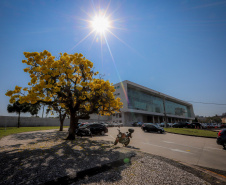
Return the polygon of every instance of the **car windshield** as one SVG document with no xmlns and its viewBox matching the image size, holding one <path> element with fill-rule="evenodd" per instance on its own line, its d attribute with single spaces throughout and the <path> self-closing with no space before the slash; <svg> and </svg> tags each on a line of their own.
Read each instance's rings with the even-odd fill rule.
<svg viewBox="0 0 226 185">
<path fill-rule="evenodd" d="M 90 126 L 91 125 L 93 124 L 88 123 L 90 124 L 85 124 L 79 127 L 82 128 L 86 128 Z"/>
</svg>

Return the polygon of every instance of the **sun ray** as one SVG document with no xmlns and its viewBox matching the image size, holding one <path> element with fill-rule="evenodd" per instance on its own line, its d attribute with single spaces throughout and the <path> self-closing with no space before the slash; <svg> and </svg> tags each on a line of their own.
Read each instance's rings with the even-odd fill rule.
<svg viewBox="0 0 226 185">
<path fill-rule="evenodd" d="M 125 89 L 123 83 L 122 85 L 122 81 L 118 70 L 116 64 L 112 53 L 109 45 L 106 37 L 104 33 L 103 36 L 105 40 L 107 46 L 112 59 L 116 72 L 118 76 L 119 80 L 121 83 L 125 97 L 126 97 L 127 103 L 129 103 L 129 100 Z"/>
<path fill-rule="evenodd" d="M 102 67 L 104 71 L 104 45 L 106 45 L 113 63 L 117 76 L 120 82 L 122 82 L 114 57 L 109 44 L 108 42 L 107 35 L 110 34 L 116 38 L 118 40 L 125 45 L 134 52 L 136 52 L 139 56 L 144 57 L 128 44 L 117 36 L 117 35 L 112 32 L 112 29 L 123 30 L 127 30 L 121 26 L 116 27 L 117 23 L 122 23 L 125 21 L 122 19 L 111 19 L 119 7 L 110 12 L 109 13 L 110 5 L 110 0 L 108 4 L 107 2 L 107 6 L 105 9 L 101 9 L 101 4 L 98 4 L 96 7 L 93 0 L 91 0 L 92 4 L 92 10 L 88 12 L 84 11 L 86 10 L 82 10 L 89 18 L 89 20 L 85 19 L 78 19 L 87 23 L 87 26 L 83 27 L 84 28 L 88 28 L 92 30 L 72 48 L 72 50 L 80 44 L 85 40 L 92 34 L 95 33 L 93 39 L 92 37 L 91 45 L 89 45 L 90 49 L 92 47 L 95 41 L 95 40 L 100 43 L 101 59 Z M 129 101 L 126 93 L 125 89 L 122 84 L 123 91 L 127 100 L 127 102 Z"/>
<path fill-rule="evenodd" d="M 91 31 L 91 32 L 82 39 L 74 46 L 72 48 L 70 51 L 71 51 L 80 44 L 94 32 L 94 30 Z"/>
<path fill-rule="evenodd" d="M 132 47 L 124 41 L 117 36 L 112 32 L 109 30 L 107 31 L 111 34 L 121 42 L 124 44 L 134 52 L 144 59 L 146 60 L 146 58 L 138 52 Z"/>
<path fill-rule="evenodd" d="M 94 42 L 94 41 L 97 37 L 97 33 L 95 33 L 95 36 L 94 36 L 90 46 L 89 48 L 90 50 L 92 46 Z"/>
</svg>

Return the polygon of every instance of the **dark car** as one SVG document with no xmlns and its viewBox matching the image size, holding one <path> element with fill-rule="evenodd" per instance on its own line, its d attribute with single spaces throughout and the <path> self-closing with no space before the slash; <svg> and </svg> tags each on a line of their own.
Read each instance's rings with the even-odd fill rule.
<svg viewBox="0 0 226 185">
<path fill-rule="evenodd" d="M 195 128 L 199 129 L 203 127 L 202 126 L 201 124 L 197 122 L 192 122 L 194 123 L 189 123 L 187 124 L 187 128 Z"/>
<path fill-rule="evenodd" d="M 87 124 L 83 126 L 78 128 L 76 132 L 76 134 L 81 136 L 84 135 L 90 135 L 89 131 L 90 129 L 91 134 L 94 135 L 98 134 L 105 135 L 105 133 L 109 132 L 108 131 L 107 127 L 101 124 Z"/>
<path fill-rule="evenodd" d="M 223 145 L 223 148 L 226 149 L 226 129 L 223 129 L 219 131 L 217 139 L 217 144 L 222 145 Z"/>
<path fill-rule="evenodd" d="M 155 124 L 151 124 L 147 123 L 145 124 L 143 124 L 141 128 L 142 128 L 143 131 L 148 132 L 158 132 L 163 133 L 164 131 L 165 130 L 161 127 Z"/>
<path fill-rule="evenodd" d="M 187 126 L 187 128 L 195 128 L 195 124 L 193 123 L 189 123 Z"/>
<path fill-rule="evenodd" d="M 132 126 L 137 127 L 137 126 L 141 127 L 143 123 L 141 122 L 134 122 L 133 121 Z"/>
<path fill-rule="evenodd" d="M 171 127 L 176 128 L 181 128 L 188 127 L 188 123 L 186 122 L 180 122 L 175 124 Z"/>
</svg>

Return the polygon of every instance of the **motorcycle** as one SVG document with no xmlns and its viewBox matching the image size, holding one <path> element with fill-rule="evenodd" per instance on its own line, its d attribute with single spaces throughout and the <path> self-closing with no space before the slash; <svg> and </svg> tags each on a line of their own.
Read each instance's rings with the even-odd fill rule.
<svg viewBox="0 0 226 185">
<path fill-rule="evenodd" d="M 114 145 L 117 145 L 118 142 L 124 145 L 125 146 L 127 146 L 130 142 L 130 138 L 132 138 L 132 134 L 134 131 L 134 129 L 128 129 L 128 132 L 124 133 L 123 134 L 120 130 L 120 128 L 118 129 L 119 133 L 117 136 L 116 141 L 115 139 Z"/>
</svg>

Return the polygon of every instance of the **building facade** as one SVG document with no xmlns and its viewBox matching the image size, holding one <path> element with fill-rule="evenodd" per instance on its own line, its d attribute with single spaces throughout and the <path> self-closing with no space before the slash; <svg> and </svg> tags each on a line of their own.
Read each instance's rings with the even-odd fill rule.
<svg viewBox="0 0 226 185">
<path fill-rule="evenodd" d="M 221 119 L 223 124 L 226 124 L 226 116 L 223 116 Z"/>
<path fill-rule="evenodd" d="M 114 84 L 115 90 L 114 95 L 120 98 L 123 103 L 123 108 L 120 109 L 120 113 L 113 114 L 112 121 L 118 123 L 122 123 L 129 126 L 132 123 L 137 121 L 147 123 L 160 123 L 165 122 L 169 123 L 182 122 L 190 122 L 195 119 L 195 117 L 192 104 L 175 98 L 148 88 L 134 83 L 127 80 L 116 84 Z"/>
</svg>

